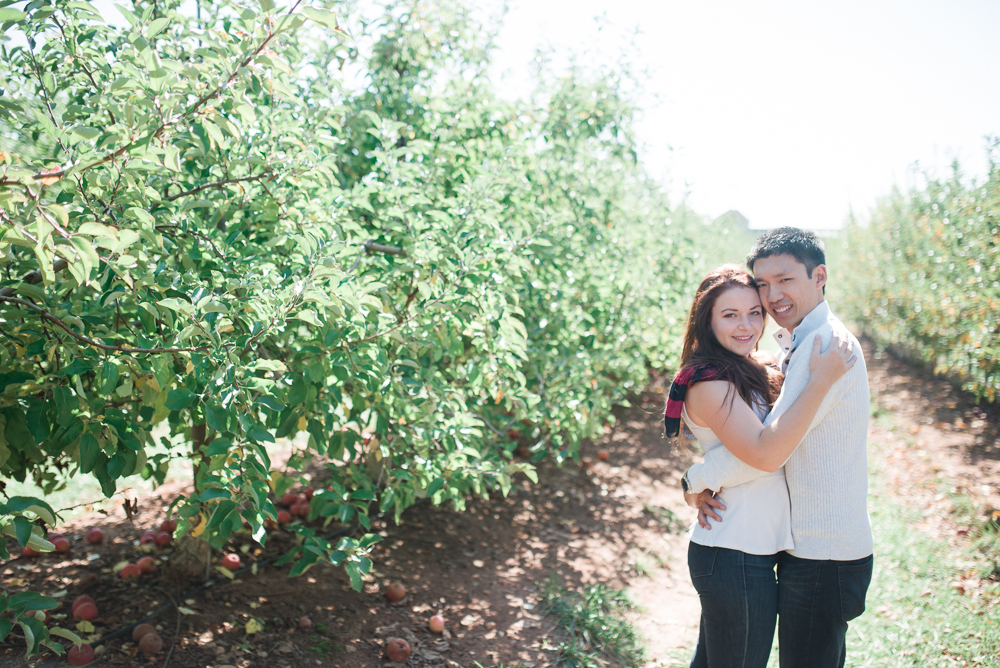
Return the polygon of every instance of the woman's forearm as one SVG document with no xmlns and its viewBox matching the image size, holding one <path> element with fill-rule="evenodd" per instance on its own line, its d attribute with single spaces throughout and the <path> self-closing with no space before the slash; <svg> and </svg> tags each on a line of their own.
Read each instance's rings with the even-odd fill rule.
<svg viewBox="0 0 1000 668">
<path fill-rule="evenodd" d="M 829 385 L 810 379 L 800 395 L 795 400 L 790 407 L 770 424 L 764 427 L 758 437 L 758 447 L 754 448 L 758 461 L 746 463 L 762 470 L 772 472 L 780 468 L 797 447 L 808 431 L 809 427 L 830 387 Z"/>
</svg>

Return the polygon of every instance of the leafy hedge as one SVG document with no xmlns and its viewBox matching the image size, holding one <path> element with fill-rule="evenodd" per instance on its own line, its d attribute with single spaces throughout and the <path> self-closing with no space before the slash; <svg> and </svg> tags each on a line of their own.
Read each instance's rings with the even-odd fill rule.
<svg viewBox="0 0 1000 668">
<path fill-rule="evenodd" d="M 369 526 L 370 511 L 401 512 L 421 497 L 462 507 L 467 496 L 507 491 L 516 472 L 534 476 L 532 465 L 511 456 L 518 443 L 529 446 L 532 460 L 574 458 L 579 441 L 602 430 L 612 404 L 647 377 L 648 367 L 676 361 L 680 323 L 700 262 L 660 190 L 638 164 L 630 131 L 632 107 L 618 93 L 616 72 L 573 72 L 550 80 L 535 99 L 513 104 L 496 100 L 485 73 L 490 54 L 484 31 L 453 3 L 391 6 L 369 29 L 374 46 L 363 59 L 328 6 L 201 2 L 200 19 L 182 14 L 179 1 L 133 1 L 125 31 L 108 26 L 85 0 L 34 0 L 22 8 L 0 7 L 0 31 L 21 31 L 30 47 L 3 48 L 0 54 L 0 258 L 5 278 L 0 285 L 0 475 L 55 491 L 76 475 L 94 476 L 108 497 L 131 474 L 161 482 L 175 457 L 195 460 L 195 490 L 176 502 L 178 538 L 190 529 L 216 549 L 243 529 L 263 544 L 275 497 L 295 483 L 272 464 L 268 449 L 281 437 L 302 445 L 290 465 L 318 457 L 330 471 L 329 487 L 314 494 L 310 518 Z M 301 540 L 292 575 L 322 561 L 344 566 L 356 588 L 369 570 L 373 533 L 329 544 L 311 527 L 295 526 Z M 44 499 L 17 497 L 0 504 L 0 529 L 22 544 L 51 550 L 42 529 L 59 521 Z M 0 618 L 0 641 L 18 622 L 33 653 L 42 645 L 62 650 L 27 611 L 56 602 L 27 596 Z M 362 84 L 353 89 L 341 83 L 345 66 Z"/>
<path fill-rule="evenodd" d="M 853 220 L 844 234 L 845 259 L 850 261 L 843 298 L 850 313 L 877 341 L 901 344 L 918 357 L 933 363 L 937 372 L 952 372 L 964 380 L 964 388 L 979 397 L 994 401 L 1000 384 L 1000 166 L 992 158 L 989 176 L 983 184 L 966 183 L 957 168 L 949 181 L 929 180 L 926 187 L 907 193 L 895 192 L 877 205 L 866 225 Z"/>
</svg>

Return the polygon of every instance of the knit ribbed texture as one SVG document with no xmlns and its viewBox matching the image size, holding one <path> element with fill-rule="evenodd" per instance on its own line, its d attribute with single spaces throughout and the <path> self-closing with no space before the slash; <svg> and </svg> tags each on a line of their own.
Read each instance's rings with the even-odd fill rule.
<svg viewBox="0 0 1000 668">
<path fill-rule="evenodd" d="M 813 336 L 820 334 L 825 351 L 833 335 L 852 341 L 859 359 L 852 369 L 833 385 L 821 404 L 807 434 L 784 465 L 791 506 L 791 528 L 796 548 L 788 551 L 795 556 L 807 559 L 854 560 L 873 554 L 873 538 L 867 507 L 867 433 L 870 405 L 867 371 L 859 342 L 831 312 L 825 300 L 808 314 L 792 334 L 783 329 L 778 340 L 785 350 L 781 362 L 787 362 L 786 376 L 779 398 L 764 424 L 769 424 L 791 405 L 808 383 Z M 692 466 L 687 475 L 694 491 L 734 487 L 764 474 L 742 462 L 724 448 L 716 448 L 705 453 L 705 463 Z"/>
</svg>

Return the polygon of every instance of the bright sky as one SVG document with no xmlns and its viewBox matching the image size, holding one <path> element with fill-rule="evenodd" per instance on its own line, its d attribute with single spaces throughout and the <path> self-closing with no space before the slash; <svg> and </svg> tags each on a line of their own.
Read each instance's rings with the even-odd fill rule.
<svg viewBox="0 0 1000 668">
<path fill-rule="evenodd" d="M 506 71 L 502 89 L 510 96 L 526 90 L 529 64 L 538 46 L 553 45 L 559 52 L 597 50 L 612 62 L 638 27 L 633 63 L 650 70 L 638 133 L 647 146 L 643 156 L 655 176 L 664 176 L 677 200 L 686 190 L 692 208 L 714 217 L 732 208 L 741 211 L 755 228 L 788 225 L 826 229 L 841 226 L 850 208 L 862 214 L 895 184 L 905 188 L 915 182 L 914 164 L 947 176 L 951 160 L 957 157 L 968 174 L 986 175 L 986 135 L 1000 135 L 1000 1 L 933 2 L 928 0 L 843 0 L 834 4 L 791 0 L 743 1 L 615 0 L 508 0 L 509 10 L 499 40 L 498 72 Z M 500 0 L 474 0 L 493 12 Z M 599 32 L 594 17 L 602 15 L 610 26 Z"/>
<path fill-rule="evenodd" d="M 636 70 L 648 70 L 637 129 L 651 174 L 663 179 L 677 203 L 684 195 L 695 210 L 713 217 L 737 208 L 757 228 L 789 225 L 826 229 L 841 227 L 850 209 L 862 215 L 895 185 L 906 188 L 918 182 L 918 168 L 944 177 L 957 157 L 968 175 L 986 175 L 986 136 L 1000 135 L 1000 1 L 968 0 L 947 3 L 928 0 L 843 0 L 835 4 L 788 0 L 744 1 L 738 0 L 509 0 L 494 70 L 502 94 L 512 98 L 531 89 L 530 64 L 537 48 L 554 48 L 556 65 L 575 52 L 583 62 L 615 62 L 626 49 Z M 498 13 L 504 0 L 469 0 L 486 16 Z M 122 23 L 110 0 L 94 0 L 107 19 Z"/>
</svg>

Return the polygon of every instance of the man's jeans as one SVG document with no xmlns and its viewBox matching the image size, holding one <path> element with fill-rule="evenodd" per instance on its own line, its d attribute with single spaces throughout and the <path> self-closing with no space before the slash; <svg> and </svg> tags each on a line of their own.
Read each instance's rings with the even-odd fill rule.
<svg viewBox="0 0 1000 668">
<path fill-rule="evenodd" d="M 688 563 L 693 584 L 699 595 L 702 608 L 698 645 L 690 666 L 694 668 L 765 668 L 771 650 L 778 607 L 778 590 L 774 569 L 780 555 L 755 555 L 720 547 L 708 547 L 692 542 L 689 544 Z"/>
<path fill-rule="evenodd" d="M 862 614 L 865 609 L 865 598 L 873 573 L 873 556 L 851 561 L 811 560 L 798 558 L 783 552 L 777 555 L 779 631 L 779 652 L 781 668 L 844 668 L 846 657 L 846 634 L 849 622 Z"/>
</svg>

